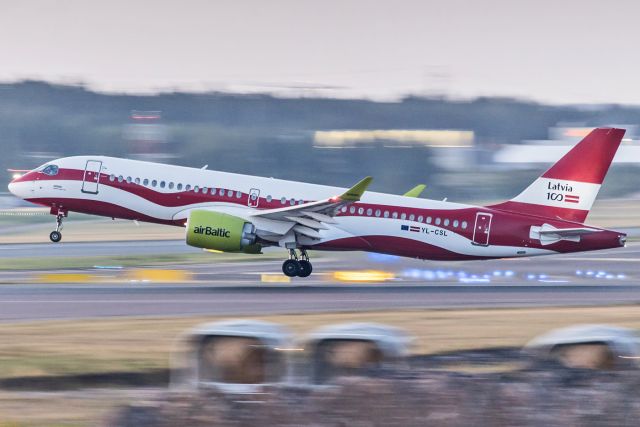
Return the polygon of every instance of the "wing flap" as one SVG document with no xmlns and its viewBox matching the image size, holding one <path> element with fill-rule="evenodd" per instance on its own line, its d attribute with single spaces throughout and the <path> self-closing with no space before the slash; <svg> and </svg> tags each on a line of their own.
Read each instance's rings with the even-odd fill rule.
<svg viewBox="0 0 640 427">
<path fill-rule="evenodd" d="M 275 240 L 274 231 L 279 227 L 281 238 L 277 241 L 281 247 L 295 247 L 299 239 L 317 239 L 321 238 L 320 230 L 326 230 L 330 228 L 323 224 L 332 224 L 337 223 L 333 218 L 342 207 L 359 201 L 372 181 L 372 177 L 366 177 L 360 181 L 341 195 L 322 200 L 316 201 L 275 209 L 256 211 L 249 216 L 249 220 L 256 225 L 259 235 L 261 230 L 269 231 L 268 239 Z M 271 227 L 265 228 L 259 223 L 264 222 Z"/>
<path fill-rule="evenodd" d="M 251 216 L 279 220 L 290 220 L 290 217 L 308 216 L 321 222 L 326 222 L 318 218 L 333 217 L 341 207 L 359 201 L 362 196 L 372 181 L 372 177 L 366 177 L 360 181 L 341 195 L 327 199 L 274 209 L 258 211 Z"/>
</svg>

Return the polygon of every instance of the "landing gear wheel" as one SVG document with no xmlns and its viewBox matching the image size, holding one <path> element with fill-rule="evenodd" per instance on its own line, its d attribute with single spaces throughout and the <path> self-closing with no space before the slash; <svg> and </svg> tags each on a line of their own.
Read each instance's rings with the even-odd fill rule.
<svg viewBox="0 0 640 427">
<path fill-rule="evenodd" d="M 56 216 L 56 229 L 50 233 L 50 240 L 55 243 L 60 242 L 62 237 L 60 230 L 63 228 L 63 220 L 65 216 L 65 213 L 61 211 L 60 210 Z"/>
<path fill-rule="evenodd" d="M 301 260 L 297 263 L 299 263 L 299 267 L 300 267 L 298 275 L 300 277 L 308 277 L 312 272 L 312 264 L 307 260 Z"/>
<path fill-rule="evenodd" d="M 299 275 L 301 269 L 300 264 L 297 260 L 293 259 L 289 259 L 285 261 L 284 262 L 282 266 L 282 270 L 285 275 L 289 277 L 295 277 Z"/>
</svg>

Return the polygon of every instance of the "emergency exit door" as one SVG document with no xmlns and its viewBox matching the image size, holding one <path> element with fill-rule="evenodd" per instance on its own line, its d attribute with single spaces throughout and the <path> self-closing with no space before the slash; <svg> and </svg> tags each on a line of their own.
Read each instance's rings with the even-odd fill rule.
<svg viewBox="0 0 640 427">
<path fill-rule="evenodd" d="M 99 183 L 102 161 L 88 160 L 86 163 L 81 191 L 84 193 L 94 194 L 98 194 L 99 187 Z"/>
<path fill-rule="evenodd" d="M 492 218 L 492 214 L 486 213 L 477 213 L 475 221 L 472 243 L 476 245 L 485 246 L 489 246 L 489 241 Z"/>
<path fill-rule="evenodd" d="M 260 190 L 254 188 L 250 190 L 248 201 L 248 206 L 251 207 L 257 208 L 260 200 Z"/>
</svg>

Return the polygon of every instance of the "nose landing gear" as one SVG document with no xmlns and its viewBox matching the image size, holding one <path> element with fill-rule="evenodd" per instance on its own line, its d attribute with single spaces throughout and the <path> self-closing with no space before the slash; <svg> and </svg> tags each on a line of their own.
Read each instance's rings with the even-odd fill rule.
<svg viewBox="0 0 640 427">
<path fill-rule="evenodd" d="M 305 249 L 300 250 L 300 259 L 297 255 L 295 249 L 289 249 L 289 259 L 284 262 L 282 266 L 282 270 L 285 275 L 289 277 L 308 277 L 312 272 L 312 265 L 310 261 L 307 253 Z"/>
<path fill-rule="evenodd" d="M 63 219 L 65 216 L 64 212 L 58 212 L 56 216 L 56 229 L 50 233 L 50 240 L 55 243 L 60 242 L 62 238 L 62 235 L 60 231 L 63 227 Z"/>
</svg>

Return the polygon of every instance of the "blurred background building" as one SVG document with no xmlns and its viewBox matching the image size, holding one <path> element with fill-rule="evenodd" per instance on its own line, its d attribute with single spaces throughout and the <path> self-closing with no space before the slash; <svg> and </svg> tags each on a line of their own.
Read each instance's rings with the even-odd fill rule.
<svg viewBox="0 0 640 427">
<path fill-rule="evenodd" d="M 392 102 L 357 99 L 283 98 L 265 94 L 192 93 L 161 93 L 152 95 L 98 94 L 80 86 L 57 85 L 36 81 L 0 84 L 0 132 L 4 154 L 0 159 L 2 169 L 32 169 L 52 158 L 93 153 L 201 167 L 206 163 L 212 169 L 345 186 L 366 175 L 374 176 L 373 190 L 401 194 L 418 183 L 428 184 L 424 197 L 455 200 L 486 201 L 512 197 L 594 127 L 612 125 L 625 127 L 628 131 L 603 190 L 604 198 L 628 196 L 638 192 L 633 179 L 640 164 L 640 144 L 638 140 L 640 108 L 604 105 L 585 108 L 577 106 L 552 106 L 506 98 L 481 98 L 465 101 L 423 97 L 408 97 Z M 6 193 L 0 204 L 8 205 Z M 5 182 L 13 175 L 7 171 Z"/>
</svg>

